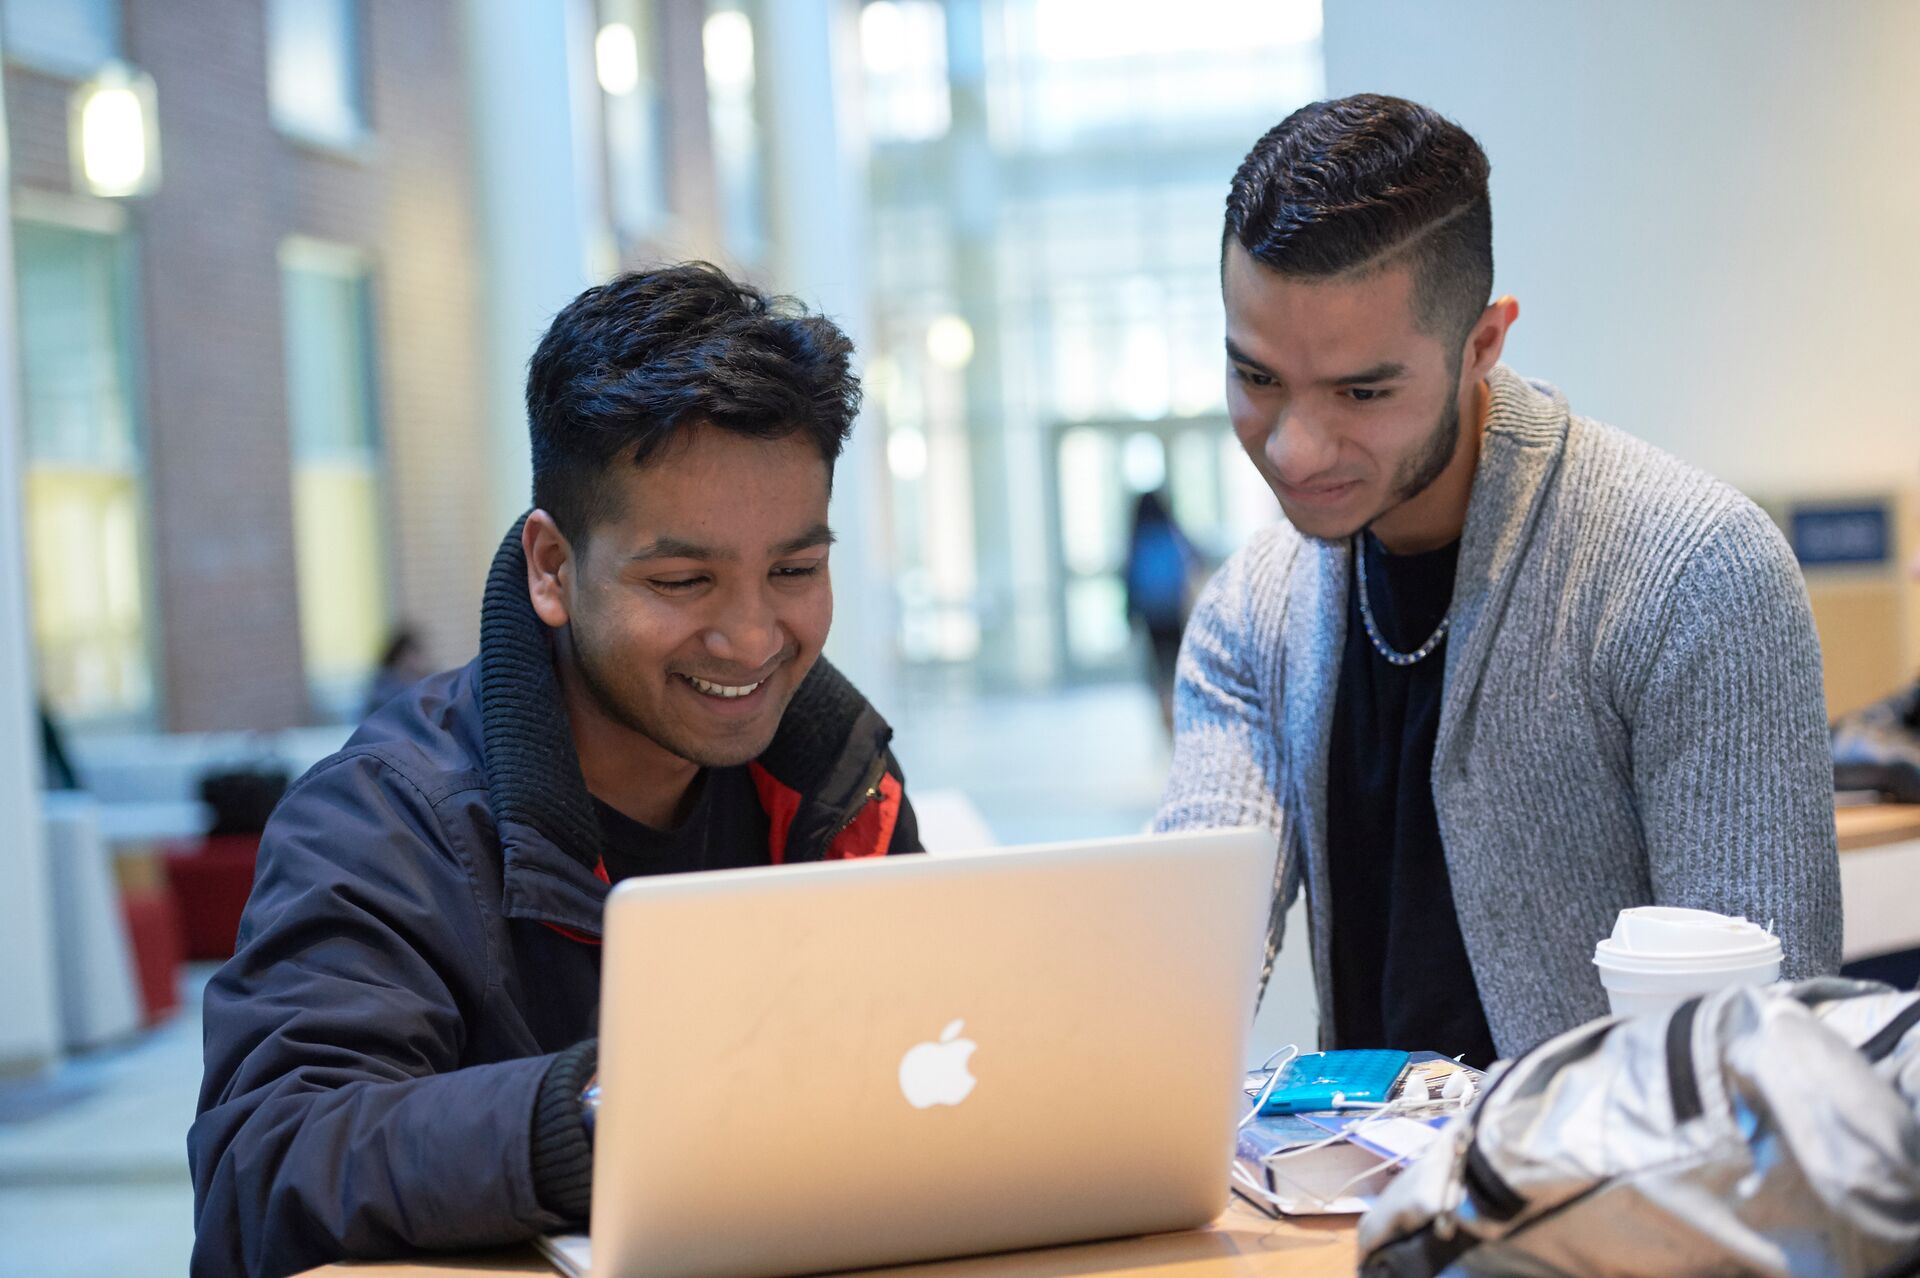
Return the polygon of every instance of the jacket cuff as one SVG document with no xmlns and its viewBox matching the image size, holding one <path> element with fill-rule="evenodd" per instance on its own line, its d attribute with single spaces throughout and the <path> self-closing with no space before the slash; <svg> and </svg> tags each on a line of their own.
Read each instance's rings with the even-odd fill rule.
<svg viewBox="0 0 1920 1278">
<path fill-rule="evenodd" d="M 586 1221 L 591 1206 L 592 1143 L 583 1117 L 580 1094 L 597 1065 L 597 1039 L 588 1039 L 556 1055 L 537 1091 L 532 1120 L 531 1167 L 534 1189 L 542 1206 L 570 1221 Z"/>
</svg>

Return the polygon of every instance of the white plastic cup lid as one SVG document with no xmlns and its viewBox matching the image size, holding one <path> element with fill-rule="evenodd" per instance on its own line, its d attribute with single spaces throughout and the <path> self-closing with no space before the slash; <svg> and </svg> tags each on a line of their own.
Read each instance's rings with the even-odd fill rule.
<svg viewBox="0 0 1920 1278">
<path fill-rule="evenodd" d="M 1766 980 L 1776 980 L 1782 956 L 1777 943 L 1731 956 L 1705 955 L 1631 955 L 1612 949 L 1610 941 L 1602 941 L 1596 947 L 1593 962 L 1600 970 L 1603 982 L 1610 983 L 1616 979 L 1629 984 L 1646 980 L 1678 979 L 1684 983 L 1721 976 L 1767 973 Z"/>
<path fill-rule="evenodd" d="M 1766 929 L 1738 915 L 1731 917 L 1704 910 L 1673 907 L 1651 906 L 1623 908 L 1617 919 L 1608 949 L 1628 955 L 1663 956 L 1727 956 L 1777 947 L 1778 943 Z"/>
</svg>

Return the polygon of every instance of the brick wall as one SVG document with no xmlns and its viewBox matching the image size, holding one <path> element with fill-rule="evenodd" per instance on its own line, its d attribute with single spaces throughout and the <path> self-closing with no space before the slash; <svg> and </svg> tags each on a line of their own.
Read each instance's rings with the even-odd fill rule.
<svg viewBox="0 0 1920 1278">
<path fill-rule="evenodd" d="M 270 193 L 281 144 L 268 122 L 263 6 L 255 0 L 129 0 L 123 7 L 125 54 L 155 80 L 163 182 L 135 211 L 146 384 L 152 547 L 164 702 L 169 727 L 182 730 L 287 726 L 306 718 L 306 692 L 300 657 L 277 250 L 283 227 Z"/>
<path fill-rule="evenodd" d="M 491 526 L 482 494 L 487 490 L 487 450 L 480 394 L 481 330 L 472 152 L 458 0 L 363 0 L 363 69 L 371 143 L 367 154 L 353 160 L 291 143 L 282 146 L 282 220 L 288 231 L 362 248 L 372 261 L 377 337 L 376 375 L 389 468 L 389 514 L 395 616 L 420 627 L 437 666 L 470 660 L 477 642 L 479 602 L 486 568 L 503 530 Z"/>
<path fill-rule="evenodd" d="M 501 530 L 483 526 L 486 459 L 479 399 L 479 339 L 471 162 L 457 0 L 363 0 L 363 72 L 372 139 L 349 155 L 306 146 L 282 136 L 269 121 L 263 0 L 123 0 L 124 56 L 155 79 L 163 178 L 160 189 L 128 210 L 136 244 L 151 516 L 151 567 L 165 727 L 181 730 L 287 726 L 310 717 L 300 653 L 278 247 L 292 233 L 360 248 L 372 262 L 379 403 L 389 462 L 389 518 L 395 615 L 421 626 L 439 664 L 471 656 L 484 568 Z M 68 191 L 67 82 L 9 67 L 6 100 L 15 186 Z"/>
</svg>

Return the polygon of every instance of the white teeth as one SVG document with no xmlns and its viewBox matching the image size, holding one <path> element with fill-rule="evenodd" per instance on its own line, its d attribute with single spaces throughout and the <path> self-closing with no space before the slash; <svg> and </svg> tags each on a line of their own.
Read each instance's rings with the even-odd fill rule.
<svg viewBox="0 0 1920 1278">
<path fill-rule="evenodd" d="M 754 692 L 761 684 L 757 683 L 743 686 L 729 686 L 716 684 L 687 675 L 688 680 L 696 689 L 704 694 L 729 699 L 742 697 Z"/>
</svg>

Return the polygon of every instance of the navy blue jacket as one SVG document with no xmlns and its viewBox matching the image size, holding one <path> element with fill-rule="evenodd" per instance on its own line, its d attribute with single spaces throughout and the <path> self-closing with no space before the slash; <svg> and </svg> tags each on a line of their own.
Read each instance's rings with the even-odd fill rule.
<svg viewBox="0 0 1920 1278">
<path fill-rule="evenodd" d="M 194 1275 L 283 1275 L 335 1260 L 505 1244 L 571 1224 L 542 1206 L 532 1180 L 530 1139 L 536 1095 L 555 1054 L 596 1034 L 601 910 L 607 891 L 599 828 L 578 767 L 552 667 L 547 633 L 527 604 L 517 528 L 503 545 L 488 586 L 478 659 L 424 681 L 375 713 L 339 753 L 319 763 L 288 792 L 268 825 L 236 952 L 205 992 L 205 1079 L 188 1147 L 195 1190 Z M 829 664 L 821 660 L 794 697 L 774 744 L 752 767 L 778 862 L 920 850 L 886 724 Z"/>
</svg>

